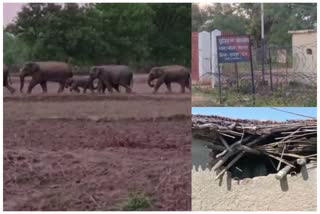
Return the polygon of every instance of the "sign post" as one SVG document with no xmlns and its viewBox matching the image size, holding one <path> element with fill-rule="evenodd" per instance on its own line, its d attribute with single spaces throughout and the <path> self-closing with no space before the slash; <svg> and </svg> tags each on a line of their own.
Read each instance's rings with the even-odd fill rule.
<svg viewBox="0 0 320 214">
<path fill-rule="evenodd" d="M 255 90 L 254 75 L 253 69 L 252 54 L 251 41 L 249 38 L 249 44 L 250 60 L 251 73 L 252 89 L 252 96 L 253 106 L 255 106 Z"/>
<path fill-rule="evenodd" d="M 222 103 L 222 94 L 221 79 L 221 72 L 220 68 L 219 53 L 219 47 L 218 36 L 216 41 L 217 45 L 217 49 L 218 55 L 217 59 L 218 75 L 219 92 L 219 102 L 221 106 Z"/>
<path fill-rule="evenodd" d="M 224 35 L 222 36 L 217 36 L 217 52 L 218 56 L 217 58 L 218 62 L 219 80 L 219 88 L 220 104 L 222 104 L 221 91 L 221 76 L 219 63 L 229 63 L 246 62 L 250 61 L 251 70 L 252 86 L 253 103 L 255 106 L 255 89 L 254 82 L 253 65 L 252 60 L 251 43 L 250 36 L 246 35 Z"/>
</svg>

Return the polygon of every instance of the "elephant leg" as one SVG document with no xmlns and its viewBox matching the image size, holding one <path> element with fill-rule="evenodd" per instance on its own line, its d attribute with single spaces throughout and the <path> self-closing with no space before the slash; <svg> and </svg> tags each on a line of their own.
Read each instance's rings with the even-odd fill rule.
<svg viewBox="0 0 320 214">
<path fill-rule="evenodd" d="M 59 88 L 57 93 L 62 93 L 64 90 L 65 86 L 65 82 L 59 82 Z"/>
<path fill-rule="evenodd" d="M 131 90 L 130 86 L 129 86 L 126 84 L 125 83 L 121 83 L 122 86 L 126 89 L 126 93 L 131 93 L 132 90 Z M 118 86 L 118 93 L 119 91 L 119 84 Z"/>
<path fill-rule="evenodd" d="M 45 82 L 41 82 L 40 84 L 43 91 L 43 93 L 47 93 L 47 83 Z"/>
<path fill-rule="evenodd" d="M 92 85 L 90 88 L 91 94 L 95 93 L 94 92 L 94 87 Z"/>
<path fill-rule="evenodd" d="M 158 90 L 163 83 L 164 82 L 163 79 L 158 79 L 154 88 L 153 94 L 157 93 Z"/>
<path fill-rule="evenodd" d="M 92 94 L 94 93 L 94 86 L 92 82 L 90 85 L 89 83 L 89 88 Z"/>
<path fill-rule="evenodd" d="M 80 88 L 79 90 L 78 86 L 74 86 L 73 90 L 77 92 L 78 93 L 80 93 Z"/>
<path fill-rule="evenodd" d="M 37 80 L 33 79 L 31 79 L 31 80 L 28 87 L 27 93 L 30 94 L 32 90 L 39 82 Z"/>
<path fill-rule="evenodd" d="M 15 91 L 15 89 L 9 85 L 5 86 L 9 91 L 12 95 Z"/>
<path fill-rule="evenodd" d="M 185 84 L 184 83 L 180 83 L 181 89 L 181 93 L 185 93 Z"/>
<path fill-rule="evenodd" d="M 104 82 L 104 83 L 106 87 L 110 93 L 113 93 L 113 88 L 111 84 L 107 81 Z"/>
<path fill-rule="evenodd" d="M 121 92 L 119 83 L 117 86 L 116 84 L 116 89 L 119 94 Z"/>
<path fill-rule="evenodd" d="M 188 80 L 185 85 L 188 89 L 190 91 L 191 91 L 190 82 Z"/>
<path fill-rule="evenodd" d="M 171 83 L 169 82 L 165 82 L 167 88 L 169 93 L 172 93 L 171 87 Z"/>
</svg>

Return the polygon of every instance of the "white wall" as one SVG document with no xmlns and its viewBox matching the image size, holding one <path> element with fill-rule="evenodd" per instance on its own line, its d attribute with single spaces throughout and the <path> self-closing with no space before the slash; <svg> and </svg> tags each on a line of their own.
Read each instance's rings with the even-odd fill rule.
<svg viewBox="0 0 320 214">
<path fill-rule="evenodd" d="M 217 86 L 218 80 L 217 50 L 216 41 L 216 37 L 221 35 L 221 31 L 217 30 L 213 30 L 215 31 L 209 32 L 204 31 L 199 33 L 198 41 L 199 49 L 199 79 L 201 83 L 205 84 L 209 84 L 214 88 L 216 84 Z"/>
<path fill-rule="evenodd" d="M 199 42 L 199 66 L 199 78 L 200 82 L 205 83 L 206 83 L 209 81 L 210 81 L 211 72 L 210 61 L 211 57 L 210 48 L 210 33 L 205 31 L 199 33 L 199 38 L 198 36 Z"/>
</svg>

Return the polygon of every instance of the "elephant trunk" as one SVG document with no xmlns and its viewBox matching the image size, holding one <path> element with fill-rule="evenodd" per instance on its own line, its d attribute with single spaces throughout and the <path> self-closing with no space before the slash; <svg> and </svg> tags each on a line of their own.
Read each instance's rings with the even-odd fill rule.
<svg viewBox="0 0 320 214">
<path fill-rule="evenodd" d="M 23 91 L 24 83 L 24 79 L 25 77 L 22 73 L 20 76 L 20 90 L 21 94 Z"/>
<path fill-rule="evenodd" d="M 150 75 L 148 79 L 148 84 L 150 87 L 154 87 L 154 84 L 151 82 L 155 79 Z"/>
</svg>

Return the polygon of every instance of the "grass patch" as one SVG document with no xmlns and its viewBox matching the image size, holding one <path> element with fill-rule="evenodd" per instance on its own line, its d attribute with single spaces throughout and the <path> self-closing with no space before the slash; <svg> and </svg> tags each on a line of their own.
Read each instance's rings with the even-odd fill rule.
<svg viewBox="0 0 320 214">
<path fill-rule="evenodd" d="M 305 106 L 312 107 L 317 105 L 316 98 L 316 91 L 312 89 L 308 90 L 305 87 L 304 91 L 296 90 L 298 88 L 292 87 L 278 89 L 271 92 L 269 91 L 261 93 L 257 92 L 255 96 L 255 106 Z M 219 96 L 219 92 L 218 88 L 212 89 L 213 88 L 208 88 L 192 87 L 192 106 L 253 106 L 253 99 L 252 95 L 241 90 L 238 92 L 234 90 L 226 88 L 222 89 L 222 104 L 220 104 Z"/>
<path fill-rule="evenodd" d="M 152 202 L 151 198 L 148 196 L 144 194 L 140 193 L 130 193 L 128 198 L 126 202 L 122 205 L 122 210 L 125 211 L 143 211 L 148 209 L 151 208 Z"/>
</svg>

